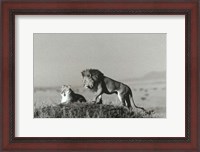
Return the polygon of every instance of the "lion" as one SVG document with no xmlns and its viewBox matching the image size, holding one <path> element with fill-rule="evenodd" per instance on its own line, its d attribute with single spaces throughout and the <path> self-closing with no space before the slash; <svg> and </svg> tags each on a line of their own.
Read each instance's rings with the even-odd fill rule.
<svg viewBox="0 0 200 152">
<path fill-rule="evenodd" d="M 133 98 L 132 92 L 129 86 L 127 86 L 127 85 L 112 79 L 104 75 L 103 73 L 96 69 L 87 69 L 81 72 L 83 79 L 83 86 L 88 89 L 95 93 L 95 98 L 94 96 L 93 102 L 98 104 L 102 104 L 102 95 L 103 93 L 108 94 L 117 94 L 120 101 L 122 102 L 123 106 L 129 107 L 128 108 L 128 109 L 132 109 L 131 102 L 131 100 L 135 108 L 137 108 L 141 109 L 146 112 L 146 110 L 142 107 L 137 106 L 134 101 Z M 100 101 L 97 101 L 98 100 Z"/>
<path fill-rule="evenodd" d="M 66 103 L 81 102 L 86 102 L 86 100 L 82 95 L 74 93 L 74 91 L 72 90 L 70 85 L 63 85 L 61 88 L 61 97 L 62 95 L 61 103 Z"/>
</svg>

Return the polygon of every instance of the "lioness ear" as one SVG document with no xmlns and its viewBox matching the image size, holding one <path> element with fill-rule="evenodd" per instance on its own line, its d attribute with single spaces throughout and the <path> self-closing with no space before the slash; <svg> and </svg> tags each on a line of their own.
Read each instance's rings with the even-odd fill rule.
<svg viewBox="0 0 200 152">
<path fill-rule="evenodd" d="M 68 88 L 71 88 L 71 85 L 68 85 Z"/>
<path fill-rule="evenodd" d="M 84 71 L 81 72 L 82 78 L 84 75 Z"/>
<path fill-rule="evenodd" d="M 66 85 L 62 85 L 61 88 L 62 91 L 64 89 Z"/>
</svg>

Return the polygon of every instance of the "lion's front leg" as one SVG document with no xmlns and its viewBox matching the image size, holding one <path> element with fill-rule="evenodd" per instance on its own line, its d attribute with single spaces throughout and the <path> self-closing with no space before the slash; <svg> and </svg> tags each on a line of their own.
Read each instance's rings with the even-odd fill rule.
<svg viewBox="0 0 200 152">
<path fill-rule="evenodd" d="M 94 103 L 101 104 L 102 102 L 102 95 L 103 91 L 102 93 L 102 87 L 99 87 L 98 91 L 95 93 L 95 96 L 93 100 Z"/>
<path fill-rule="evenodd" d="M 102 94 L 97 94 L 99 95 L 95 95 L 94 99 L 93 97 L 93 102 L 98 104 L 102 104 Z"/>
<path fill-rule="evenodd" d="M 102 95 L 101 95 L 97 98 L 98 102 L 95 103 L 99 104 L 102 104 L 103 103 L 102 99 Z"/>
</svg>

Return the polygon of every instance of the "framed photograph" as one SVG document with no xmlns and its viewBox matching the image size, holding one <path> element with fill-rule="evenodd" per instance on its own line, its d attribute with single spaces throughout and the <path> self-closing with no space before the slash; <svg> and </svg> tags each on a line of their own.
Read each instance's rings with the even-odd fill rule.
<svg viewBox="0 0 200 152">
<path fill-rule="evenodd" d="M 144 2 L 140 3 L 136 1 L 98 2 L 36 1 L 24 2 L 2 1 L 2 49 L 1 53 L 2 63 L 1 69 L 2 73 L 2 103 L 2 150 L 32 150 L 39 151 L 43 150 L 84 151 L 114 151 L 118 150 L 145 151 L 199 151 L 199 120 L 198 89 L 199 85 L 198 76 L 198 40 L 198 26 L 199 22 L 198 13 L 198 1 L 176 2 Z"/>
</svg>

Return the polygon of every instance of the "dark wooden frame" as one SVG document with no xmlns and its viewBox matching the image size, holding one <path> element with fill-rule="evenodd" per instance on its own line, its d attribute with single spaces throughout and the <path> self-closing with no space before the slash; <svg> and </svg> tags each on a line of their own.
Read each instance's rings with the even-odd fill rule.
<svg viewBox="0 0 200 152">
<path fill-rule="evenodd" d="M 100 2 L 70 2 L 45 0 L 39 1 L 34 0 L 29 2 L 13 1 L 4 1 L 1 3 L 2 7 L 2 39 L 0 48 L 2 44 L 2 51 L 0 52 L 0 56 L 2 60 L 1 68 L 2 78 L 0 82 L 2 86 L 0 92 L 2 96 L 0 109 L 2 117 L 1 121 L 2 145 L 1 149 L 6 151 L 11 150 L 43 150 L 41 151 L 50 150 L 77 150 L 83 151 L 96 150 L 107 150 L 111 151 L 122 150 L 132 150 L 136 151 L 140 150 L 145 151 L 185 151 L 195 152 L 200 151 L 199 141 L 200 137 L 198 132 L 199 126 L 198 114 L 200 114 L 198 106 L 198 88 L 199 84 L 198 77 L 198 58 L 199 54 L 198 49 L 198 5 L 199 5 L 198 1 L 188 1 L 168 0 L 164 2 L 160 1 L 154 1 L 138 3 L 130 0 L 125 2 L 120 1 Z M 56 138 L 52 137 L 48 138 L 35 138 L 31 137 L 25 138 L 19 137 L 15 137 L 15 75 L 15 31 L 14 27 L 15 23 L 15 17 L 18 13 L 23 15 L 30 14 L 68 14 L 73 15 L 71 14 L 105 15 L 109 14 L 113 15 L 126 14 L 132 15 L 137 14 L 142 14 L 147 15 L 152 14 L 157 15 L 159 14 L 174 15 L 181 14 L 186 16 L 186 31 L 185 29 L 186 36 L 186 54 L 185 58 L 186 64 L 185 66 L 186 70 L 186 116 L 185 114 L 186 122 L 186 136 L 181 138 L 167 137 L 159 138 L 154 137 L 136 138 L 125 138 L 117 137 L 101 138 L 97 137 L 93 138 L 81 137 L 83 138 L 76 137 Z"/>
</svg>

